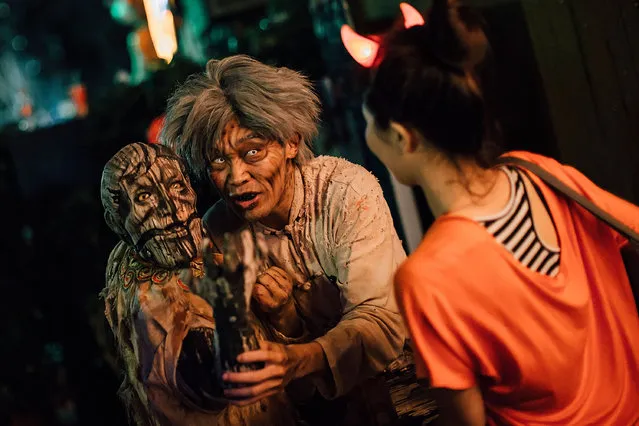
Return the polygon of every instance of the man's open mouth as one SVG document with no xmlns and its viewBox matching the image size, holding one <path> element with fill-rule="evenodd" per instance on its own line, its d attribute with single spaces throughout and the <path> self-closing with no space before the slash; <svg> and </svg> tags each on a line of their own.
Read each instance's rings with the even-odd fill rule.
<svg viewBox="0 0 639 426">
<path fill-rule="evenodd" d="M 234 201 L 242 201 L 240 202 L 250 201 L 254 199 L 258 194 L 257 192 L 248 192 L 244 193 L 235 195 L 232 195 L 231 198 Z"/>
<path fill-rule="evenodd" d="M 247 209 L 252 208 L 258 199 L 259 193 L 255 192 L 246 192 L 244 193 L 231 195 L 230 197 L 232 202 L 238 206 L 243 209 Z"/>
</svg>

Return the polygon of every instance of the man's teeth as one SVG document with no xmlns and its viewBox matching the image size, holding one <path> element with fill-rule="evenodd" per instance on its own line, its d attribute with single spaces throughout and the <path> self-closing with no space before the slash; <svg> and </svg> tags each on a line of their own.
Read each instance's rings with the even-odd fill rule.
<svg viewBox="0 0 639 426">
<path fill-rule="evenodd" d="M 241 195 L 235 197 L 235 199 L 239 200 L 240 201 L 248 201 L 254 198 L 256 194 L 254 193 L 249 193 Z"/>
</svg>

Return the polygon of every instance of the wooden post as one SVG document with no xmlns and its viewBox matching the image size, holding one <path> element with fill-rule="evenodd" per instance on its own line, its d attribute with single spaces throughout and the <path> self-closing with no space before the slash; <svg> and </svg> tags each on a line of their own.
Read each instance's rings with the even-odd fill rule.
<svg viewBox="0 0 639 426">
<path fill-rule="evenodd" d="M 559 150 L 562 160 L 574 165 L 603 187 L 635 203 L 639 202 L 639 11 L 636 0 L 522 0 L 522 6 L 526 14 L 529 30 L 543 82 Z"/>
</svg>

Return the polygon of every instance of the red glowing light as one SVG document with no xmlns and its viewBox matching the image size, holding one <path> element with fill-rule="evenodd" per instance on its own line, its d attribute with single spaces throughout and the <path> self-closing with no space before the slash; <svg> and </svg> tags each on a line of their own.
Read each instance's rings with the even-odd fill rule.
<svg viewBox="0 0 639 426">
<path fill-rule="evenodd" d="M 69 89 L 69 93 L 72 100 L 75 106 L 77 113 L 78 117 L 86 117 L 89 111 L 87 90 L 85 85 L 81 83 L 77 83 L 72 85 Z"/>
<path fill-rule="evenodd" d="M 152 144 L 156 144 L 159 143 L 159 138 L 160 132 L 164 123 L 165 115 L 160 115 L 162 116 L 157 117 L 152 121 L 147 130 L 147 141 Z"/>
<path fill-rule="evenodd" d="M 400 6 L 401 11 L 404 18 L 404 25 L 407 29 L 411 27 L 425 24 L 425 21 L 420 12 L 408 3 L 402 2 Z"/>
<path fill-rule="evenodd" d="M 347 25 L 343 25 L 341 28 L 341 35 L 342 41 L 346 49 L 354 60 L 364 67 L 369 68 L 374 64 L 379 48 L 379 44 L 376 42 L 370 39 L 360 35 Z"/>
</svg>

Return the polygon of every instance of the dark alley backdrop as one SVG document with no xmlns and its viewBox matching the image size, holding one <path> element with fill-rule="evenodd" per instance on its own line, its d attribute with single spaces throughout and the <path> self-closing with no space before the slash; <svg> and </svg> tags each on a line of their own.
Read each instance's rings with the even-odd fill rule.
<svg viewBox="0 0 639 426">
<path fill-rule="evenodd" d="M 301 70 L 312 78 L 324 106 L 321 133 L 315 142 L 316 152 L 343 156 L 367 167 L 379 177 L 396 220 L 400 224 L 386 170 L 365 150 L 360 104 L 367 73 L 350 60 L 339 39 L 339 26 L 350 21 L 361 34 L 386 30 L 398 15 L 398 1 L 356 0 L 171 0 L 179 27 L 180 49 L 168 66 L 134 49 L 144 29 L 128 8 L 137 0 L 0 0 L 0 204 L 4 226 L 0 240 L 0 342 L 0 425 L 123 425 L 127 422 L 116 393 L 121 378 L 98 294 L 103 287 L 106 259 L 116 240 L 103 221 L 98 188 L 103 164 L 124 144 L 147 139 L 149 124 L 163 112 L 168 94 L 190 74 L 202 70 L 204 59 L 245 52 L 264 61 Z M 639 203 L 639 3 L 631 0 L 476 0 L 486 19 L 492 50 L 488 87 L 498 95 L 493 107 L 501 121 L 506 147 L 548 154 L 577 166 L 602 186 Z M 216 200 L 205 182 L 197 182 L 200 212 Z M 424 227 L 432 220 L 422 197 L 416 194 Z M 410 2 L 425 11 L 429 0 Z"/>
</svg>

